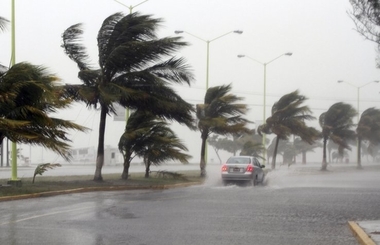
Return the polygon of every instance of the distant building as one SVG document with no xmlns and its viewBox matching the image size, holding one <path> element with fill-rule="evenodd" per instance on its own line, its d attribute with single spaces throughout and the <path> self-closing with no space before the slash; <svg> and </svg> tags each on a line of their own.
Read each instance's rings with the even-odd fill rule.
<svg viewBox="0 0 380 245">
<path fill-rule="evenodd" d="M 92 146 L 93 147 L 74 148 L 70 150 L 71 156 L 72 154 L 72 159 L 71 163 L 76 164 L 96 164 L 96 160 L 97 154 L 96 148 Z M 104 150 L 104 165 L 113 165 L 122 164 L 123 162 L 123 157 L 122 155 L 116 147 L 106 146 Z"/>
</svg>

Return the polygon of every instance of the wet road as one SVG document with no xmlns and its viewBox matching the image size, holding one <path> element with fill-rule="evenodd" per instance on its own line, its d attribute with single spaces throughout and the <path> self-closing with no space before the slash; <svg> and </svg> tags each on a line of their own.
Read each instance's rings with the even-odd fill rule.
<svg viewBox="0 0 380 245">
<path fill-rule="evenodd" d="M 7 202 L 0 203 L 0 232 L 1 244 L 81 244 L 85 245 L 118 244 L 154 245 L 183 244 L 216 244 L 220 245 L 227 244 L 337 244 L 352 245 L 357 244 L 347 225 L 348 220 L 363 220 L 380 219 L 379 205 L 380 201 L 380 171 L 378 168 L 364 171 L 333 170 L 326 173 L 317 172 L 312 169 L 289 170 L 285 169 L 276 171 L 267 175 L 267 185 L 252 187 L 235 186 L 221 186 L 218 176 L 211 173 L 205 185 L 159 191 L 132 191 L 85 193 Z"/>
</svg>

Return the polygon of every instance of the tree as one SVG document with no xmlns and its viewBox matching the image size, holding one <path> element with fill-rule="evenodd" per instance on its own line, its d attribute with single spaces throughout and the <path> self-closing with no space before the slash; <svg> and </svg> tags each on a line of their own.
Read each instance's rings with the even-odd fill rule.
<svg viewBox="0 0 380 245">
<path fill-rule="evenodd" d="M 219 136 L 214 134 L 215 135 L 210 136 L 208 140 L 209 145 L 212 146 L 219 160 L 219 163 L 222 164 L 222 160 L 219 154 L 219 150 L 222 149 L 224 149 L 224 145 L 226 140 L 228 141 L 228 139 L 224 138 L 219 138 Z"/>
<path fill-rule="evenodd" d="M 190 84 L 193 77 L 183 58 L 173 58 L 173 53 L 188 43 L 180 41 L 181 37 L 175 37 L 157 38 L 156 31 L 162 20 L 153 18 L 149 15 L 141 15 L 137 13 L 126 15 L 116 13 L 105 19 L 98 33 L 99 69 L 92 68 L 88 63 L 88 56 L 80 38 L 83 32 L 80 24 L 73 25 L 64 31 L 62 46 L 69 57 L 76 62 L 79 69 L 78 75 L 84 84 L 67 86 L 67 91 L 75 100 L 84 102 L 89 107 L 100 108 L 100 118 L 96 168 L 93 181 L 103 181 L 101 172 L 104 161 L 104 140 L 107 115 L 115 114 L 114 104 L 118 104 L 125 108 L 149 111 L 161 118 L 165 118 L 169 120 L 174 120 L 191 128 L 195 129 L 192 113 L 194 109 L 192 105 L 183 100 L 174 90 L 168 86 L 172 83 L 185 83 Z"/>
<path fill-rule="evenodd" d="M 122 153 L 124 158 L 124 167 L 122 175 L 122 179 L 127 179 L 129 171 L 130 163 L 135 156 L 143 158 L 146 168 L 145 177 L 149 177 L 150 168 L 151 164 L 158 165 L 168 160 L 177 160 L 183 163 L 188 163 L 189 156 L 181 151 L 187 151 L 186 147 L 169 127 L 168 123 L 160 119 L 156 116 L 149 112 L 138 110 L 132 113 L 128 121 L 125 132 L 121 137 L 119 143 L 119 149 Z"/>
<path fill-rule="evenodd" d="M 365 140 L 369 141 L 372 144 L 376 145 L 380 143 L 380 110 L 375 108 L 368 108 L 363 112 L 361 116 L 356 130 L 357 134 L 358 146 L 357 153 L 357 167 L 361 169 L 361 149 L 362 141 Z"/>
<path fill-rule="evenodd" d="M 9 22 L 8 20 L 0 16 L 0 31 L 4 31 L 6 28 Z"/>
<path fill-rule="evenodd" d="M 200 163 L 201 177 L 206 177 L 206 168 L 205 156 L 206 142 L 210 134 L 213 133 L 221 135 L 231 135 L 239 133 L 250 132 L 246 125 L 249 121 L 241 117 L 247 112 L 247 105 L 236 103 L 242 100 L 242 98 L 228 92 L 232 89 L 231 85 L 223 85 L 209 88 L 206 92 L 204 104 L 197 104 L 196 114 L 199 121 L 198 123 L 198 127 L 201 133 L 201 156 Z"/>
<path fill-rule="evenodd" d="M 255 130 L 250 130 L 250 132 L 242 135 L 238 140 L 242 146 L 241 145 L 241 150 L 240 155 L 245 155 L 252 156 L 263 159 L 261 155 L 264 149 L 264 147 L 262 144 L 262 136 L 256 134 Z"/>
<path fill-rule="evenodd" d="M 319 118 L 319 123 L 322 129 L 323 147 L 323 155 L 322 166 L 321 170 L 327 170 L 326 151 L 326 145 L 328 140 L 330 139 L 340 147 L 339 152 L 343 153 L 343 149 L 352 149 L 349 145 L 348 141 L 355 139 L 355 132 L 351 129 L 354 125 L 353 122 L 353 118 L 356 114 L 356 110 L 350 105 L 342 102 L 339 102 L 334 104 L 329 108 L 327 112 L 322 113 Z"/>
<path fill-rule="evenodd" d="M 356 26 L 356 30 L 366 39 L 376 43 L 378 46 L 378 53 L 380 50 L 380 0 L 350 0 L 351 5 L 353 10 L 348 13 L 351 18 Z M 380 67 L 380 62 L 378 58 L 377 66 Z"/>
<path fill-rule="evenodd" d="M 84 131 L 88 130 L 84 127 L 66 120 L 49 116 L 49 114 L 54 113 L 61 109 L 67 108 L 72 101 L 64 96 L 63 87 L 57 84 L 58 78 L 54 75 L 47 73 L 44 67 L 30 64 L 25 62 L 16 64 L 3 73 L 0 73 L 0 143 L 5 137 L 16 143 L 35 144 L 48 148 L 59 154 L 67 160 L 70 160 L 69 150 L 70 146 L 69 144 L 70 140 L 67 135 L 69 130 L 74 130 Z"/>
<path fill-rule="evenodd" d="M 272 116 L 266 119 L 266 123 L 258 127 L 258 131 L 260 135 L 263 133 L 269 134 L 274 133 L 276 136 L 276 141 L 273 153 L 271 168 L 275 169 L 278 144 L 279 140 L 288 140 L 290 135 L 298 135 L 301 139 L 310 144 L 313 144 L 315 140 L 320 136 L 320 132 L 314 128 L 306 125 L 305 121 L 314 119 L 308 106 L 301 105 L 308 99 L 304 96 L 299 94 L 298 90 L 283 96 L 272 107 Z"/>
<path fill-rule="evenodd" d="M 322 144 L 319 142 L 314 142 L 314 144 L 309 144 L 298 137 L 297 136 L 294 140 L 294 143 L 293 143 L 297 154 L 302 154 L 302 164 L 306 164 L 307 162 L 307 156 L 306 158 L 307 152 L 314 152 L 314 149 L 317 148 L 322 147 Z"/>
</svg>

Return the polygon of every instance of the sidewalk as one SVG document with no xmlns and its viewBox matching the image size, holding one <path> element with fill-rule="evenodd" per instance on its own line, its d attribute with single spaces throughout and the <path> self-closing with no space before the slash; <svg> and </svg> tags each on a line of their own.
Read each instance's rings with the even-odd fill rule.
<svg viewBox="0 0 380 245">
<path fill-rule="evenodd" d="M 380 245 L 380 220 L 377 220 L 373 221 L 352 221 L 348 222 L 350 228 L 357 240 L 358 240 L 359 244 L 366 245 Z"/>
</svg>

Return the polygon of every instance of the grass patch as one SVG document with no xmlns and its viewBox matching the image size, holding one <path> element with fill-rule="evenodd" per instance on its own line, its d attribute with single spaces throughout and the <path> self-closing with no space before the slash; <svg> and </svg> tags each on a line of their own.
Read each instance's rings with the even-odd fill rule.
<svg viewBox="0 0 380 245">
<path fill-rule="evenodd" d="M 46 192 L 69 191 L 84 188 L 88 190 L 106 190 L 156 188 L 163 188 L 166 186 L 176 184 L 183 184 L 203 181 L 199 176 L 199 171 L 180 171 L 175 173 L 179 174 L 182 177 L 175 178 L 170 175 L 164 176 L 152 172 L 150 178 L 145 178 L 143 173 L 131 173 L 128 180 L 122 180 L 120 176 L 122 174 L 102 174 L 104 182 L 97 182 L 93 181 L 93 175 L 75 176 L 56 176 L 52 177 L 48 176 L 40 176 L 36 179 L 34 185 L 32 182 L 32 178 L 22 178 L 22 187 L 7 186 L 6 184 L 8 180 L 0 180 L 0 197 L 11 196 L 15 196 L 29 194 L 34 194 Z"/>
</svg>

